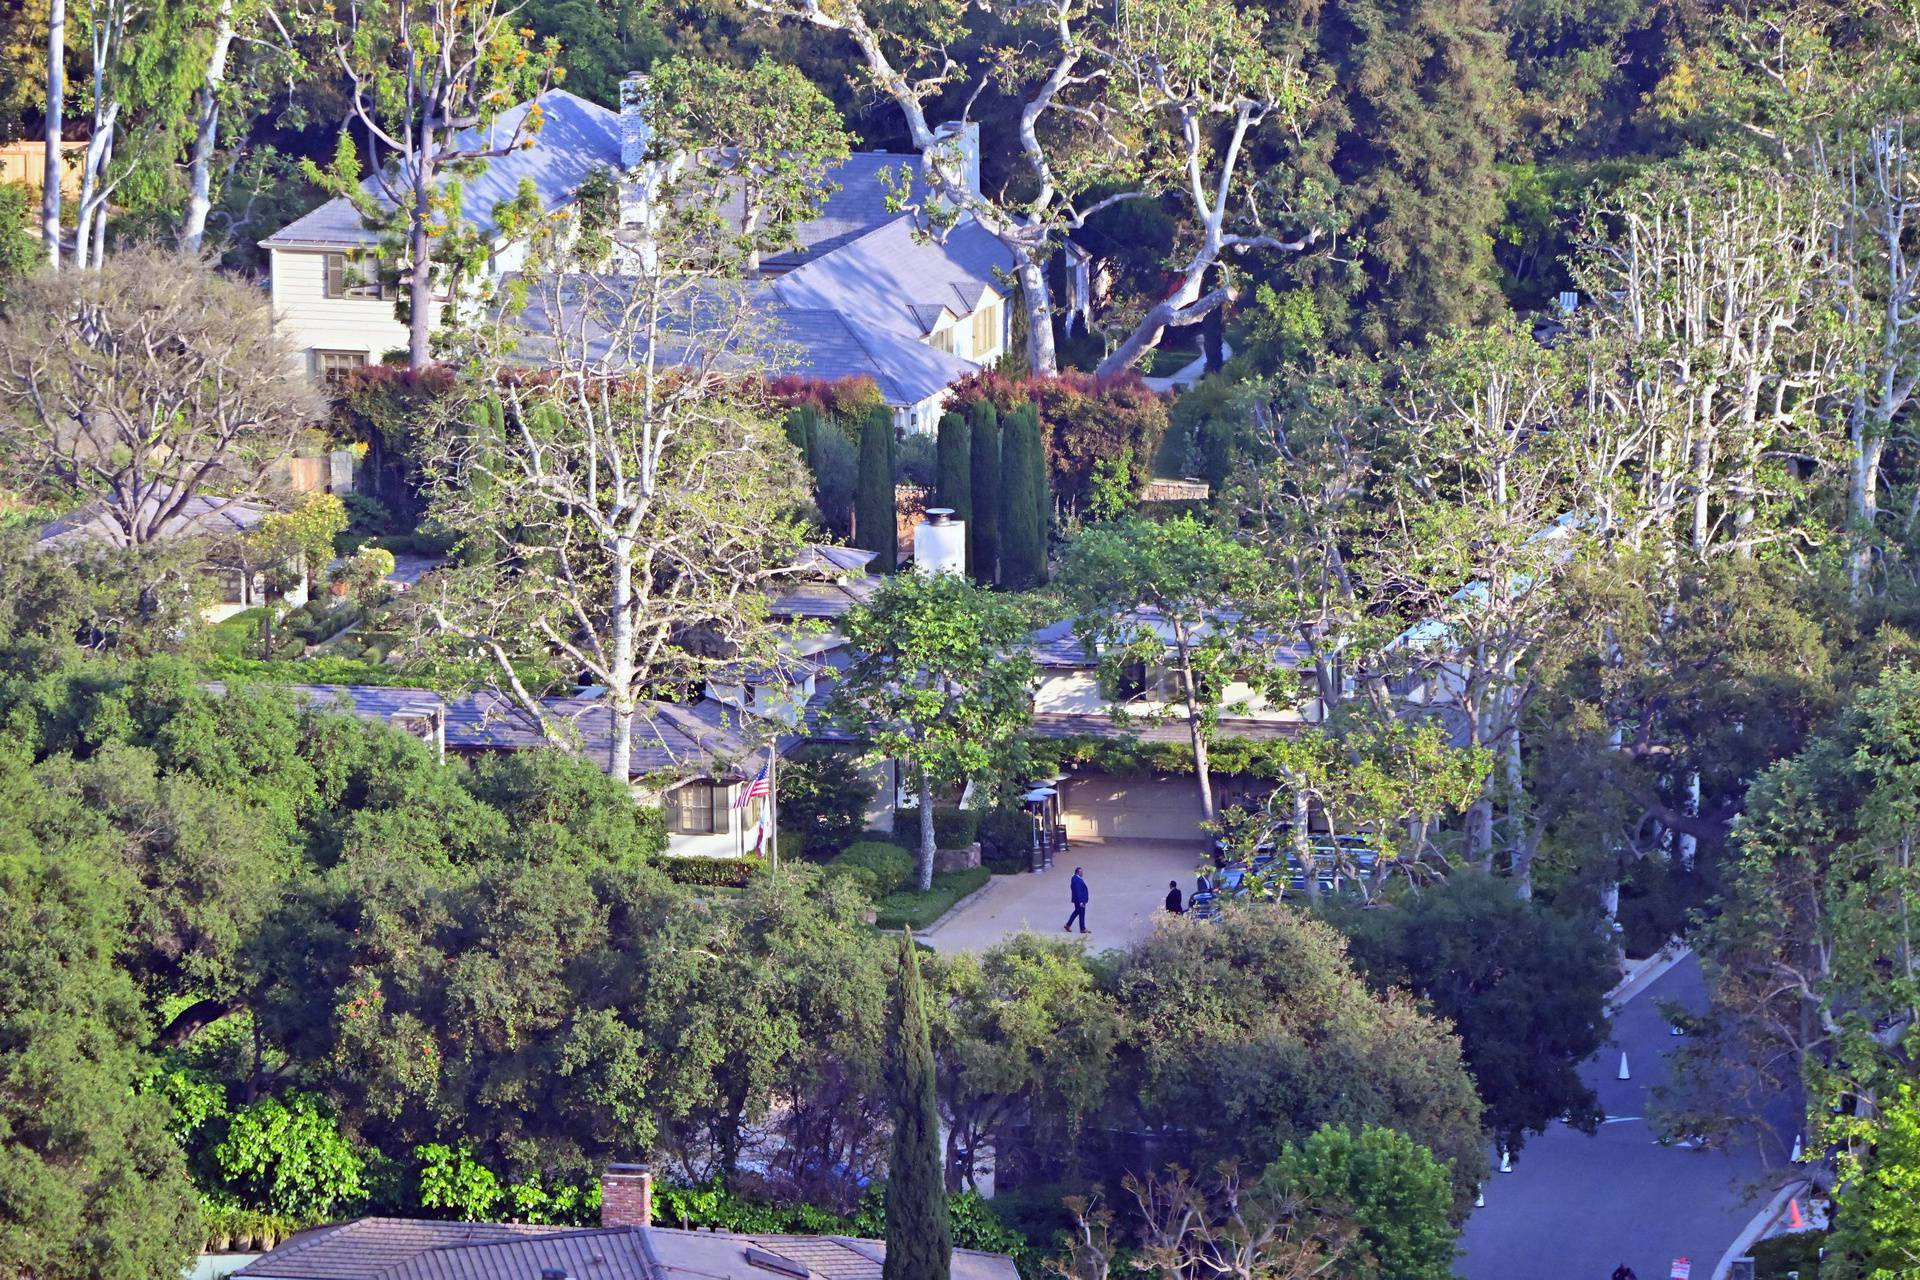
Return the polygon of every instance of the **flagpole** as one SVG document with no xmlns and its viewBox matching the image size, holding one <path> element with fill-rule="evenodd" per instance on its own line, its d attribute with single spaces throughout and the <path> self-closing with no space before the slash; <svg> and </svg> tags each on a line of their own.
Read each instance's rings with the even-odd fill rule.
<svg viewBox="0 0 1920 1280">
<path fill-rule="evenodd" d="M 778 749 L 777 740 L 769 742 L 767 772 L 768 783 L 767 806 L 769 865 L 771 870 L 778 870 L 777 784 L 776 767 Z"/>
</svg>

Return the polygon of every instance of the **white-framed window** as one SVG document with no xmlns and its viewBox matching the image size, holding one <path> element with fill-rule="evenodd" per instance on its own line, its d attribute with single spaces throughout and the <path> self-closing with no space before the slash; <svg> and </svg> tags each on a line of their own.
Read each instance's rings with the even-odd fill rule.
<svg viewBox="0 0 1920 1280">
<path fill-rule="evenodd" d="M 325 254 L 325 297 L 329 299 L 390 299 L 396 296 L 398 289 L 383 282 L 378 254 L 371 251 L 352 252 L 332 252 Z"/>
<path fill-rule="evenodd" d="M 366 367 L 370 362 L 367 351 L 355 351 L 315 349 L 311 352 L 313 377 L 322 382 L 335 381 L 356 370 Z"/>
<path fill-rule="evenodd" d="M 712 834 L 726 829 L 726 788 L 716 786 L 709 780 L 696 780 L 684 784 L 666 793 L 664 801 L 668 830 L 673 834 Z"/>
<path fill-rule="evenodd" d="M 929 338 L 929 344 L 937 350 L 950 354 L 957 354 L 955 347 L 955 335 L 959 326 L 956 324 L 934 333 Z"/>
</svg>

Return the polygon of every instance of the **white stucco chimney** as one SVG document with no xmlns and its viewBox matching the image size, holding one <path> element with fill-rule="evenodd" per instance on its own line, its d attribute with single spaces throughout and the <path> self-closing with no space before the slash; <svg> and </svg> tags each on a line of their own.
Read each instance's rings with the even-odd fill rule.
<svg viewBox="0 0 1920 1280">
<path fill-rule="evenodd" d="M 966 531 L 964 522 L 952 519 L 953 510 L 945 508 L 929 508 L 914 531 L 914 559 L 916 571 L 929 575 L 944 572 L 963 574 L 965 570 Z"/>
<path fill-rule="evenodd" d="M 651 101 L 649 76 L 640 72 L 631 72 L 620 82 L 620 102 L 619 125 L 622 168 L 630 170 L 645 161 L 651 138 L 651 130 L 648 118 Z"/>
<path fill-rule="evenodd" d="M 956 154 L 958 166 L 964 173 L 967 190 L 974 194 L 980 193 L 981 163 L 980 129 L 978 123 L 967 121 L 952 121 L 935 126 L 934 133 L 943 154 L 951 147 Z"/>
</svg>

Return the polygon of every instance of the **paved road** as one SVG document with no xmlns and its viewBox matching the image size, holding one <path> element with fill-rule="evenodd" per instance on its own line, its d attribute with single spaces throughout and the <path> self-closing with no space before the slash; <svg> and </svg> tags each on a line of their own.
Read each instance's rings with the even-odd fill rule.
<svg viewBox="0 0 1920 1280">
<path fill-rule="evenodd" d="M 1609 1118 L 1592 1137 L 1559 1125 L 1529 1141 L 1510 1174 L 1491 1174 L 1484 1208 L 1475 1211 L 1463 1232 L 1457 1272 L 1468 1280 L 1605 1280 L 1623 1260 L 1644 1280 L 1665 1280 L 1675 1257 L 1690 1257 L 1694 1280 L 1708 1280 L 1721 1255 L 1786 1177 L 1781 1134 L 1790 1146 L 1797 1107 L 1791 1098 L 1776 1099 L 1765 1108 L 1775 1133 L 1764 1145 L 1752 1140 L 1703 1152 L 1657 1145 L 1646 1121 L 1646 1091 L 1666 1078 L 1665 1053 L 1678 1044 L 1656 1006 L 1664 999 L 1698 1010 L 1706 1001 L 1698 963 L 1690 956 L 1628 1003 L 1614 1018 L 1615 1042 L 1582 1068 Z M 1632 1079 L 1616 1080 L 1620 1050 L 1627 1052 Z"/>
</svg>

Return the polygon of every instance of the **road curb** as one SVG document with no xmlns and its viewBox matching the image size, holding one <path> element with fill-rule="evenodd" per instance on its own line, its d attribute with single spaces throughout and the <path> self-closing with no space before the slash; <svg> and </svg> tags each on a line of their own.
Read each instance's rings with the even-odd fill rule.
<svg viewBox="0 0 1920 1280">
<path fill-rule="evenodd" d="M 1809 1190 L 1812 1185 L 1810 1179 L 1800 1178 L 1781 1187 L 1766 1205 L 1754 1216 L 1719 1260 L 1712 1274 L 1712 1280 L 1726 1280 L 1732 1264 L 1765 1235 L 1766 1231 L 1777 1221 L 1790 1199 Z"/>
<path fill-rule="evenodd" d="M 1626 976 L 1609 991 L 1605 999 L 1606 1010 L 1610 1016 L 1632 999 L 1644 991 L 1677 965 L 1692 955 L 1691 947 L 1675 939 Z"/>
<path fill-rule="evenodd" d="M 924 928 L 918 936 L 931 942 L 938 931 L 954 917 L 967 908 L 993 888 L 995 881 L 991 876 L 986 883 L 959 900 L 932 923 Z M 887 930 L 884 932 L 898 932 L 898 930 Z"/>
</svg>

